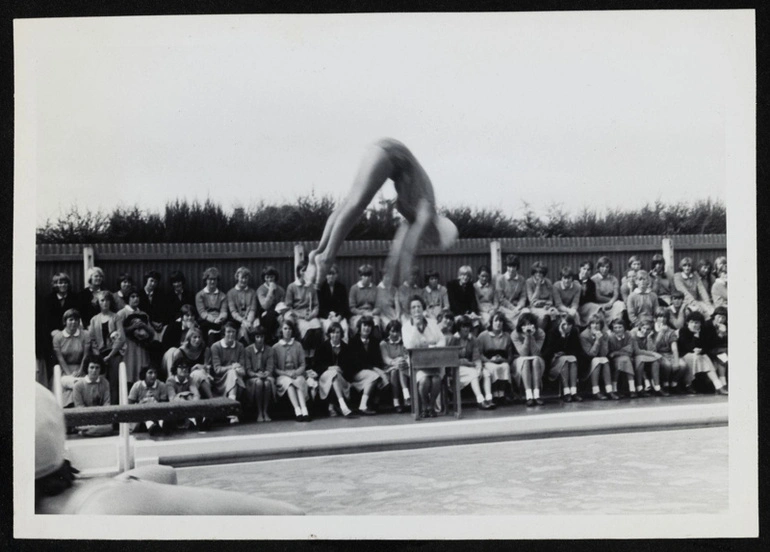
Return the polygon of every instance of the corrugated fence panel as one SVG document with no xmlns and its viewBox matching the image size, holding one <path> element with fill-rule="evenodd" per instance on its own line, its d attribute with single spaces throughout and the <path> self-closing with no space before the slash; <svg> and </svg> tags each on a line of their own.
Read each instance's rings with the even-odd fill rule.
<svg viewBox="0 0 770 552">
<path fill-rule="evenodd" d="M 280 284 L 285 286 L 294 279 L 293 270 L 294 242 L 263 242 L 259 243 L 155 244 L 95 244 L 94 249 L 95 264 L 104 270 L 108 288 L 115 289 L 118 276 L 124 272 L 131 274 L 138 283 L 149 269 L 160 270 L 164 287 L 171 272 L 178 269 L 185 274 L 191 290 L 196 291 L 202 287 L 201 274 L 208 266 L 215 266 L 221 271 L 221 288 L 228 289 L 234 284 L 234 272 L 240 265 L 249 268 L 259 283 L 264 266 L 272 265 L 280 272 Z M 575 270 L 583 260 L 588 259 L 595 263 L 599 256 L 606 255 L 613 261 L 614 273 L 623 275 L 630 255 L 639 255 L 645 268 L 649 268 L 652 256 L 661 251 L 662 236 L 632 236 L 628 237 L 565 238 L 500 238 L 503 257 L 512 252 L 520 257 L 521 272 L 528 275 L 532 264 L 537 260 L 547 264 L 550 277 L 557 278 L 561 267 L 568 266 Z M 435 248 L 419 249 L 416 263 L 423 272 L 431 268 L 439 271 L 444 282 L 455 277 L 459 266 L 470 265 L 476 273 L 479 266 L 490 264 L 490 239 L 468 239 L 460 241 L 450 250 L 443 252 Z M 61 271 L 70 274 L 75 292 L 83 287 L 83 244 L 41 244 L 36 247 L 38 293 L 49 293 L 52 275 Z M 389 252 L 390 242 L 386 240 L 344 242 L 336 260 L 341 280 L 348 286 L 357 281 L 357 268 L 365 263 L 373 265 L 376 272 L 383 266 Z M 702 258 L 712 260 L 726 253 L 726 235 L 689 235 L 672 237 L 675 251 L 675 264 L 687 255 L 696 262 Z M 318 242 L 301 242 L 307 254 L 316 246 Z"/>
</svg>

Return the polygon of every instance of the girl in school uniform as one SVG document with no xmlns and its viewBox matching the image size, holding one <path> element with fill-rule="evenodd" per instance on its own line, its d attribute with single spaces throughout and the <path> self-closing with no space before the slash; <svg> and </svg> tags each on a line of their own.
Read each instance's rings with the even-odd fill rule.
<svg viewBox="0 0 770 552">
<path fill-rule="evenodd" d="M 537 319 L 532 313 L 526 312 L 519 316 L 515 330 L 512 335 L 512 342 L 518 355 L 514 362 L 515 368 L 520 375 L 525 390 L 526 406 L 531 407 L 536 405 L 540 406 L 544 404 L 540 396 L 542 377 L 545 368 L 545 364 L 542 354 L 542 348 L 544 344 L 546 335 L 543 329 L 537 327 Z"/>
<path fill-rule="evenodd" d="M 572 316 L 578 326 L 582 325 L 579 313 L 579 307 L 582 288 L 580 284 L 574 281 L 574 273 L 570 267 L 562 267 L 560 275 L 560 280 L 554 283 L 554 303 L 557 310 L 560 314 Z"/>
<path fill-rule="evenodd" d="M 92 317 L 100 312 L 98 297 L 103 288 L 104 280 L 104 271 L 98 267 L 91 267 L 88 272 L 87 285 L 78 295 L 79 309 L 83 326 L 88 327 Z"/>
<path fill-rule="evenodd" d="M 370 265 L 366 264 L 360 266 L 358 270 L 359 278 L 359 282 L 351 287 L 349 294 L 349 309 L 352 314 L 350 321 L 350 330 L 351 336 L 357 331 L 359 320 L 364 316 L 368 316 L 373 319 L 377 327 L 377 334 L 379 334 L 379 328 L 380 324 L 379 315 L 379 311 L 376 304 L 377 296 L 377 288 L 373 283 L 374 268 Z"/>
<path fill-rule="evenodd" d="M 148 315 L 139 309 L 140 295 L 137 289 L 133 289 L 129 292 L 128 304 L 118 312 L 116 321 L 120 332 L 118 339 L 120 340 L 119 348 L 123 350 L 123 361 L 126 366 L 127 383 L 129 387 L 135 382 L 141 381 L 140 372 L 142 368 L 150 365 L 151 359 L 149 347 L 155 336 L 155 332 L 150 324 Z"/>
<path fill-rule="evenodd" d="M 195 303 L 201 327 L 210 344 L 212 344 L 221 337 L 222 327 L 228 316 L 228 310 L 226 294 L 218 289 L 219 277 L 219 270 L 215 267 L 209 267 L 202 273 L 202 279 L 205 287 L 196 294 L 195 299 Z"/>
<path fill-rule="evenodd" d="M 254 331 L 254 342 L 246 348 L 244 354 L 245 358 L 246 384 L 251 398 L 250 402 L 256 406 L 258 423 L 272 421 L 267 411 L 270 404 L 276 397 L 275 379 L 274 375 L 275 367 L 275 354 L 271 346 L 265 344 L 265 332 L 263 327 L 257 327 Z"/>
<path fill-rule="evenodd" d="M 512 386 L 512 368 L 514 357 L 514 351 L 507 320 L 503 314 L 499 311 L 492 314 L 487 330 L 482 332 L 477 339 L 483 369 L 488 373 L 492 384 L 492 390 L 493 400 L 500 402 L 512 402 L 512 396 L 506 397 L 506 387 Z"/>
<path fill-rule="evenodd" d="M 554 307 L 553 288 L 553 283 L 546 277 L 547 271 L 547 267 L 539 261 L 532 264 L 531 273 L 531 277 L 526 280 L 526 287 L 529 305 L 532 313 L 537 317 L 539 326 L 547 332 L 550 327 L 552 319 L 558 318 L 558 310 Z"/>
<path fill-rule="evenodd" d="M 582 398 L 577 391 L 578 359 L 582 357 L 582 348 L 577 328 L 573 317 L 569 315 L 563 315 L 556 326 L 546 336 L 543 354 L 545 360 L 550 364 L 549 379 L 553 381 L 557 379 L 561 381 L 562 391 L 562 401 L 567 402 L 581 402 Z"/>
<path fill-rule="evenodd" d="M 251 272 L 248 268 L 241 266 L 236 271 L 234 277 L 236 284 L 226 293 L 229 314 L 230 318 L 239 324 L 239 340 L 247 347 L 251 341 L 251 335 L 259 322 L 257 315 L 257 302 L 256 289 L 250 287 L 252 276 Z"/>
<path fill-rule="evenodd" d="M 392 392 L 393 402 L 396 412 L 402 413 L 411 406 L 408 354 L 404 345 L 402 337 L 402 324 L 396 319 L 390 321 L 385 329 L 386 338 L 380 343 L 380 347 L 384 370 L 388 374 Z M 403 395 L 404 405 L 400 404 Z"/>
<path fill-rule="evenodd" d="M 727 388 L 728 350 L 727 308 L 723 306 L 718 306 L 715 309 L 711 319 L 705 322 L 704 329 L 711 344 L 708 351 L 708 354 L 716 368 L 719 379 L 722 383 L 724 388 Z"/>
<path fill-rule="evenodd" d="M 621 318 L 625 309 L 625 305 L 620 298 L 619 281 L 612 273 L 612 262 L 608 257 L 602 256 L 596 261 L 597 271 L 592 278 L 596 287 L 596 299 L 600 306 L 600 310 L 605 317 L 605 320 L 613 320 L 617 318 Z"/>
<path fill-rule="evenodd" d="M 727 283 L 728 279 L 727 274 L 727 265 L 725 264 L 720 266 L 718 274 L 711 288 L 711 296 L 715 308 L 722 307 L 727 308 L 728 304 Z"/>
<path fill-rule="evenodd" d="M 621 279 L 620 288 L 621 300 L 626 302 L 628 297 L 635 287 L 635 280 L 637 271 L 641 270 L 642 266 L 641 260 L 638 256 L 634 255 L 629 258 L 627 271 L 625 276 Z"/>
<path fill-rule="evenodd" d="M 526 307 L 527 296 L 526 291 L 526 278 L 519 273 L 520 262 L 517 256 L 510 254 L 506 256 L 506 271 L 498 276 L 495 283 L 495 286 L 499 293 L 498 298 L 500 310 L 504 313 L 513 328 L 517 325 L 519 316 L 523 313 L 530 311 Z"/>
<path fill-rule="evenodd" d="M 439 272 L 435 270 L 429 270 L 426 275 L 427 284 L 423 291 L 423 296 L 426 302 L 426 316 L 436 319 L 442 311 L 449 309 L 449 301 L 446 287 L 439 283 Z"/>
<path fill-rule="evenodd" d="M 389 378 L 382 368 L 383 364 L 380 347 L 380 340 L 373 335 L 376 323 L 372 316 L 363 315 L 359 318 L 356 335 L 351 337 L 350 352 L 352 362 L 348 364 L 348 370 L 344 373 L 345 377 L 352 386 L 361 393 L 360 404 L 358 410 L 363 415 L 373 415 L 377 412 L 369 406 L 369 400 L 377 389 L 389 385 Z"/>
<path fill-rule="evenodd" d="M 213 398 L 212 383 L 214 378 L 211 374 L 212 362 L 210 348 L 206 345 L 202 331 L 196 324 L 187 331 L 183 342 L 172 356 L 172 364 L 178 361 L 183 360 L 190 368 L 190 376 L 198 389 L 200 394 L 203 399 Z"/>
<path fill-rule="evenodd" d="M 472 320 L 464 315 L 459 317 L 457 323 L 458 331 L 448 339 L 447 346 L 461 346 L 459 376 L 461 390 L 470 385 L 476 398 L 479 410 L 490 410 L 496 408 L 492 401 L 491 380 L 488 372 L 482 372 L 481 358 L 476 338 L 472 334 Z M 481 393 L 483 384 L 484 394 Z"/>
<path fill-rule="evenodd" d="M 633 361 L 639 352 L 636 340 L 630 334 L 626 329 L 626 325 L 622 318 L 615 318 L 610 322 L 611 333 L 608 339 L 608 355 L 613 373 L 613 392 L 618 393 L 618 380 L 622 372 L 625 376 L 629 391 L 628 398 L 637 398 L 635 379 L 635 369 Z"/>
<path fill-rule="evenodd" d="M 336 265 L 332 265 L 327 273 L 325 281 L 321 285 L 317 293 L 319 305 L 319 311 L 318 315 L 322 322 L 324 332 L 328 334 L 328 330 L 332 323 L 336 322 L 341 325 L 343 332 L 343 339 L 347 344 L 348 340 L 349 329 L 347 320 L 350 316 L 348 300 L 348 291 L 346 286 L 338 280 L 338 270 Z"/>
<path fill-rule="evenodd" d="M 381 327 L 386 341 L 388 333 L 387 328 L 392 321 L 401 321 L 401 307 L 398 298 L 398 288 L 392 284 L 392 282 L 384 277 L 384 271 L 380 269 L 380 281 L 377 286 L 376 302 L 375 305 L 379 312 Z"/>
<path fill-rule="evenodd" d="M 608 348 L 609 336 L 605 329 L 604 317 L 596 312 L 590 319 L 587 327 L 580 333 L 580 342 L 586 357 L 590 361 L 588 372 L 592 388 L 592 395 L 595 400 L 620 399 L 619 395 L 614 391 L 610 363 L 608 356 Z M 600 375 L 603 380 L 605 393 L 600 390 Z"/>
<path fill-rule="evenodd" d="M 658 299 L 655 293 L 650 290 L 650 280 L 647 272 L 643 270 L 636 271 L 635 288 L 626 300 L 627 314 L 632 325 L 637 325 L 639 318 L 643 315 L 652 317 L 658 306 Z"/>
<path fill-rule="evenodd" d="M 117 313 L 128 304 L 128 296 L 130 292 L 134 287 L 134 282 L 132 276 L 127 273 L 121 273 L 118 278 L 117 283 L 118 288 L 114 295 L 116 310 Z"/>
<path fill-rule="evenodd" d="M 261 309 L 260 320 L 261 326 L 265 328 L 266 344 L 273 345 L 279 337 L 279 316 L 276 310 L 276 306 L 284 301 L 285 295 L 285 290 L 277 282 L 279 275 L 278 271 L 272 266 L 268 266 L 263 269 L 262 274 L 263 282 L 257 290 L 257 298 Z"/>
<path fill-rule="evenodd" d="M 69 309 L 64 314 L 62 318 L 63 329 L 54 333 L 52 340 L 55 359 L 61 368 L 62 404 L 65 408 L 73 404 L 72 391 L 77 380 L 85 375 L 83 364 L 84 359 L 89 351 L 89 345 L 90 339 L 87 332 L 81 328 L 81 320 L 79 312 L 75 309 Z"/>
<path fill-rule="evenodd" d="M 717 394 L 728 395 L 727 391 L 717 375 L 714 365 L 708 353 L 712 345 L 709 338 L 708 332 L 704 330 L 705 319 L 702 313 L 695 311 L 687 315 L 686 324 L 679 332 L 678 344 L 679 352 L 687 366 L 685 373 L 686 393 L 693 394 L 692 382 L 698 374 L 705 373 L 712 384 Z"/>
<path fill-rule="evenodd" d="M 345 373 L 350 370 L 350 365 L 353 361 L 348 344 L 343 341 L 343 328 L 338 322 L 332 322 L 327 333 L 328 337 L 318 350 L 316 362 L 316 370 L 319 375 L 318 380 L 319 384 L 318 391 L 321 400 L 328 400 L 328 408 L 329 416 L 334 417 L 338 415 L 338 410 L 346 418 L 356 418 L 346 402 L 350 397 L 350 384 L 345 377 Z M 334 399 L 338 404 L 338 408 L 334 403 Z"/>
<path fill-rule="evenodd" d="M 667 306 L 671 304 L 671 300 L 672 284 L 671 279 L 665 269 L 665 261 L 662 255 L 658 253 L 652 256 L 652 266 L 649 274 L 651 283 L 650 286 L 651 291 L 657 295 L 660 306 Z"/>
<path fill-rule="evenodd" d="M 634 363 L 637 376 L 636 381 L 641 396 L 650 396 L 650 382 L 652 382 L 652 393 L 658 396 L 668 396 L 667 392 L 661 388 L 660 367 L 661 355 L 654 350 L 655 346 L 651 338 L 654 322 L 652 316 L 643 313 L 638 319 L 636 327 L 630 331 L 636 341 L 639 352 L 634 359 Z"/>
<path fill-rule="evenodd" d="M 661 355 L 660 364 L 662 387 L 664 391 L 676 392 L 678 382 L 687 366 L 680 357 L 677 342 L 677 331 L 670 326 L 671 311 L 665 307 L 659 307 L 655 312 L 653 328 L 649 339 L 652 343 L 651 349 Z"/>
<path fill-rule="evenodd" d="M 685 319 L 687 312 L 684 306 L 684 294 L 678 290 L 674 289 L 671 294 L 671 305 L 666 308 L 670 311 L 669 324 L 674 330 L 680 330 L 685 324 Z"/>
<path fill-rule="evenodd" d="M 580 264 L 576 282 L 581 286 L 581 290 L 578 309 L 579 320 L 588 325 L 588 321 L 592 319 L 594 315 L 600 311 L 601 305 L 597 302 L 596 293 L 596 285 L 591 277 L 593 273 L 593 263 L 589 260 L 585 260 Z"/>
<path fill-rule="evenodd" d="M 101 357 L 106 367 L 107 377 L 112 395 L 117 402 L 119 395 L 119 365 L 122 359 L 120 334 L 113 293 L 103 289 L 99 294 L 99 300 L 100 312 L 91 319 L 88 332 L 90 339 L 90 347 L 92 353 Z"/>
<path fill-rule="evenodd" d="M 710 291 L 714 281 L 714 276 L 712 264 L 711 262 L 705 259 L 700 259 L 697 263 L 695 270 L 702 282 L 709 298 L 710 298 Z"/>
<path fill-rule="evenodd" d="M 488 326 L 491 314 L 497 310 L 499 304 L 498 297 L 494 284 L 491 279 L 491 272 L 488 266 L 483 265 L 479 267 L 477 272 L 478 276 L 477 280 L 473 285 L 482 325 Z"/>
<path fill-rule="evenodd" d="M 286 290 L 285 302 L 289 310 L 284 315 L 284 319 L 291 319 L 299 331 L 299 337 L 307 358 L 311 364 L 316 350 L 323 341 L 323 333 L 321 321 L 318 317 L 319 311 L 319 303 L 315 287 L 311 284 L 306 282 L 304 277 L 307 269 L 307 264 L 301 264 L 296 268 L 297 279 L 289 285 Z"/>
<path fill-rule="evenodd" d="M 304 352 L 301 345 L 297 342 L 294 336 L 296 331 L 294 324 L 289 320 L 284 320 L 281 327 L 281 338 L 273 348 L 275 355 L 275 364 L 276 390 L 279 397 L 288 396 L 295 413 L 295 420 L 301 422 L 307 422 L 311 421 L 307 408 L 308 388 L 305 376 L 306 369 Z"/>
<path fill-rule="evenodd" d="M 422 285 L 423 281 L 421 275 L 421 269 L 417 266 L 412 266 L 409 272 L 409 278 L 398 286 L 397 295 L 402 326 L 408 322 L 410 318 L 410 303 L 413 296 L 421 296 L 425 301 L 425 294 Z M 428 310 L 426 300 L 426 311 L 425 315 L 432 320 L 436 321 L 436 316 L 440 311 L 433 312 Z"/>
<path fill-rule="evenodd" d="M 695 311 L 702 313 L 704 317 L 710 317 L 713 312 L 713 307 L 707 291 L 699 275 L 693 269 L 692 258 L 686 257 L 680 261 L 680 269 L 682 270 L 674 275 L 674 287 L 684 295 L 684 305 L 686 312 Z"/>
</svg>

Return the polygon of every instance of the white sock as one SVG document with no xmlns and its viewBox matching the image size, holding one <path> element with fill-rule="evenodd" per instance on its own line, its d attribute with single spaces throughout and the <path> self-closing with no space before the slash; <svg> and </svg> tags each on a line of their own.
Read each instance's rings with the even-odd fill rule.
<svg viewBox="0 0 770 552">
<path fill-rule="evenodd" d="M 636 387 L 634 382 L 633 381 L 629 381 L 628 384 L 629 388 L 629 392 L 634 393 L 636 392 Z"/>
<path fill-rule="evenodd" d="M 565 396 L 570 395 L 570 389 L 568 387 L 564 387 L 563 390 L 563 395 Z"/>
<path fill-rule="evenodd" d="M 408 389 L 404 388 L 403 391 L 403 395 L 405 400 L 409 400 L 410 398 L 410 393 Z"/>
<path fill-rule="evenodd" d="M 596 395 L 597 394 L 600 392 L 600 388 L 598 385 L 594 385 L 593 387 L 592 385 L 592 394 Z"/>
<path fill-rule="evenodd" d="M 644 388 L 645 390 L 649 390 L 651 387 L 651 381 L 645 378 L 644 383 Z"/>
<path fill-rule="evenodd" d="M 533 391 L 534 400 L 540 398 L 540 390 L 539 388 L 535 388 Z"/>
<path fill-rule="evenodd" d="M 296 417 L 302 415 L 302 411 L 301 411 L 300 407 L 295 407 L 294 409 Z"/>
<path fill-rule="evenodd" d="M 301 415 L 306 416 L 308 415 L 308 411 L 306 407 L 304 406 L 303 406 L 299 408 L 301 408 Z"/>
<path fill-rule="evenodd" d="M 492 401 L 493 397 L 491 393 L 486 395 L 485 396 L 485 400 L 490 401 Z"/>
<path fill-rule="evenodd" d="M 366 394 L 362 394 L 362 395 L 359 408 L 360 410 L 364 410 L 367 409 L 368 402 L 369 396 Z"/>
<path fill-rule="evenodd" d="M 719 379 L 723 386 L 726 386 L 727 384 L 726 378 L 725 376 L 721 376 Z"/>
<path fill-rule="evenodd" d="M 605 384 L 605 390 L 608 394 L 612 392 L 613 392 L 613 385 L 609 384 Z"/>
<path fill-rule="evenodd" d="M 661 387 L 660 385 L 655 384 L 652 386 L 655 391 L 660 391 Z"/>
<path fill-rule="evenodd" d="M 616 382 L 612 384 L 612 390 L 613 392 L 617 393 L 617 384 Z"/>
<path fill-rule="evenodd" d="M 396 408 L 397 407 L 400 405 L 400 401 L 397 399 L 393 399 L 393 404 Z"/>
<path fill-rule="evenodd" d="M 147 421 L 146 423 L 146 427 L 148 430 L 154 426 L 156 424 L 152 421 Z"/>
<path fill-rule="evenodd" d="M 192 424 L 192 425 L 197 427 L 197 423 L 195 419 L 193 418 L 188 418 L 188 419 Z"/>
<path fill-rule="evenodd" d="M 526 389 L 525 392 L 525 396 L 526 400 L 530 400 L 533 399 L 533 394 L 532 390 L 528 389 Z"/>
<path fill-rule="evenodd" d="M 715 383 L 715 386 L 714 384 L 715 390 L 718 390 L 722 388 L 723 386 L 722 382 L 720 380 L 719 383 L 718 387 Z"/>
<path fill-rule="evenodd" d="M 483 403 L 484 399 L 484 398 L 481 394 L 477 394 L 479 395 L 476 395 L 476 399 L 478 404 L 479 404 Z"/>
<path fill-rule="evenodd" d="M 573 395 L 577 394 L 577 390 L 576 386 L 572 386 L 570 389 L 571 394 Z"/>
</svg>

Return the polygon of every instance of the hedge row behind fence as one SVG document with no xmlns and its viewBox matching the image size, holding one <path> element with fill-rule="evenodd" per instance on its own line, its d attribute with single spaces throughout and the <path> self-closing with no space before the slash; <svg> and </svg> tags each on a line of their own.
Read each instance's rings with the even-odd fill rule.
<svg viewBox="0 0 770 552">
<path fill-rule="evenodd" d="M 217 266 L 221 275 L 220 288 L 228 291 L 234 284 L 234 271 L 241 266 L 247 266 L 255 276 L 257 283 L 261 283 L 261 270 L 268 265 L 275 265 L 281 276 L 278 282 L 285 287 L 293 278 L 295 244 L 291 242 L 263 242 L 259 243 L 149 244 L 94 244 L 94 263 L 105 271 L 107 289 L 116 290 L 119 273 L 128 272 L 139 283 L 144 273 L 152 268 L 162 273 L 162 289 L 169 289 L 168 277 L 173 270 L 181 270 L 186 276 L 189 289 L 196 291 L 202 288 L 201 274 L 208 266 Z M 606 255 L 612 260 L 615 272 L 619 277 L 624 273 L 629 255 L 639 255 L 645 268 L 649 268 L 652 256 L 661 251 L 663 236 L 632 236 L 628 237 L 563 238 L 500 238 L 503 259 L 508 252 L 518 255 L 521 262 L 521 272 L 529 276 L 531 263 L 538 260 L 547 264 L 550 278 L 558 278 L 560 267 L 569 266 L 576 270 L 581 261 L 588 258 L 595 263 L 599 256 Z M 82 288 L 84 279 L 83 249 L 85 244 L 41 244 L 36 246 L 36 283 L 38 296 L 50 292 L 52 275 L 61 271 L 70 274 L 75 292 Z M 433 268 L 439 271 L 443 282 L 456 277 L 457 269 L 466 264 L 472 266 L 475 272 L 480 265 L 490 265 L 490 239 L 463 239 L 447 252 L 429 248 L 419 250 L 416 263 L 423 271 Z M 367 263 L 378 269 L 383 265 L 389 251 L 390 241 L 346 241 L 336 259 L 341 281 L 349 286 L 357 280 L 357 266 Z M 709 235 L 680 235 L 672 237 L 676 265 L 684 257 L 713 259 L 726 253 L 726 236 L 722 234 Z M 307 254 L 318 242 L 300 242 Z"/>
</svg>

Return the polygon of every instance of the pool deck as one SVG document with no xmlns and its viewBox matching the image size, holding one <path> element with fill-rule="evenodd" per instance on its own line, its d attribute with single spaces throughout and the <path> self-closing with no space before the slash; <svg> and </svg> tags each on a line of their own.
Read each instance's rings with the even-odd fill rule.
<svg viewBox="0 0 770 552">
<path fill-rule="evenodd" d="M 355 419 L 319 417 L 308 424 L 284 419 L 267 423 L 245 422 L 235 425 L 215 425 L 206 433 L 178 430 L 167 436 L 150 436 L 144 432 L 132 436 L 136 466 L 159 463 L 175 466 L 199 465 L 403 449 L 591 434 L 722 426 L 728 423 L 728 397 L 713 395 L 698 395 L 614 401 L 585 401 L 581 403 L 564 403 L 555 399 L 548 400 L 544 406 L 528 408 L 522 404 L 503 406 L 491 411 L 481 411 L 474 406 L 464 407 L 459 420 L 450 415 L 416 421 L 407 413 L 399 414 L 388 411 L 372 416 L 361 416 Z M 87 475 L 104 475 L 116 472 L 120 444 L 117 436 L 98 438 L 69 438 L 67 444 L 70 460 Z"/>
</svg>

